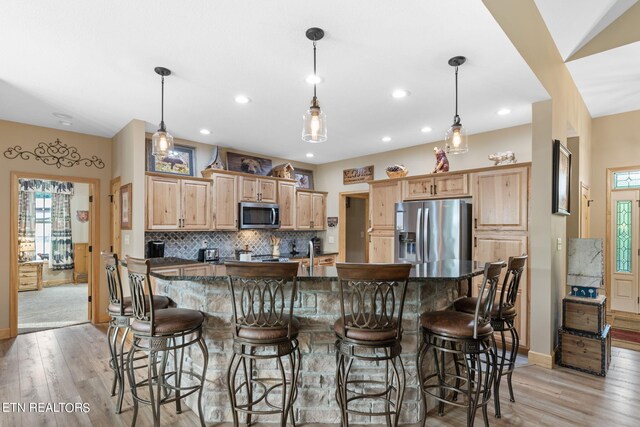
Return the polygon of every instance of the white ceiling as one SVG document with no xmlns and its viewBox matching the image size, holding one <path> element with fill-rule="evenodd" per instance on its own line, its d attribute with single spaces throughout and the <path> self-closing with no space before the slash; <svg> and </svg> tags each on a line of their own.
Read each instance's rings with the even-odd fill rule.
<svg viewBox="0 0 640 427">
<path fill-rule="evenodd" d="M 454 107 L 453 69 L 446 62 L 453 55 L 466 55 L 469 61 L 460 68 L 460 116 L 471 134 L 531 122 L 530 104 L 549 96 L 480 0 L 402 1 L 371 0 L 303 2 L 294 0 L 196 1 L 67 0 L 63 2 L 4 0 L 0 20 L 0 119 L 16 121 L 110 137 L 133 118 L 147 121 L 152 132 L 160 119 L 160 78 L 152 71 L 155 66 L 166 66 L 175 73 L 165 80 L 165 121 L 170 132 L 181 138 L 304 161 L 306 152 L 315 152 L 314 164 L 440 140 L 452 120 Z M 318 88 L 318 97 L 328 118 L 328 142 L 318 145 L 304 144 L 300 139 L 302 115 L 312 97 L 312 87 L 304 81 L 312 70 L 312 46 L 303 33 L 311 26 L 323 27 L 327 35 L 318 44 L 318 72 L 325 80 Z M 389 95 L 396 87 L 410 90 L 411 96 L 397 101 Z M 72 115 L 72 127 L 62 127 L 53 112 Z M 237 93 L 249 96 L 253 102 L 242 106 L 233 102 Z M 506 106 L 513 112 L 500 117 L 495 112 Z M 430 135 L 419 132 L 424 125 L 434 128 Z M 211 136 L 200 135 L 200 128 L 211 129 Z M 388 134 L 392 142 L 380 142 Z"/>
<path fill-rule="evenodd" d="M 637 7 L 638 0 L 534 0 L 562 56 L 566 63 L 575 83 L 583 98 L 592 117 L 596 117 L 640 109 L 640 42 L 631 43 L 618 47 L 614 44 L 597 52 L 571 60 L 574 54 L 605 31 L 620 24 L 618 31 L 624 31 L 624 22 L 616 21 L 628 12 L 633 13 L 632 7 Z M 605 36 L 613 38 L 615 30 Z"/>
</svg>

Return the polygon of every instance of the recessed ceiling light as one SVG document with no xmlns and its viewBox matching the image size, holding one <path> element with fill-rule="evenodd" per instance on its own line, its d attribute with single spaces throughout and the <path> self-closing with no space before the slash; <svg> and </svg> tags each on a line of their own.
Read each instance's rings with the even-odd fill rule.
<svg viewBox="0 0 640 427">
<path fill-rule="evenodd" d="M 309 158 L 313 158 L 314 156 L 314 154 L 312 153 L 306 153 L 306 157 Z"/>
<path fill-rule="evenodd" d="M 410 93 L 410 92 L 404 89 L 397 89 L 392 92 L 392 97 L 398 99 L 404 98 L 408 96 Z"/>
<path fill-rule="evenodd" d="M 432 131 L 432 128 L 428 126 L 426 126 L 421 129 L 422 134 L 423 133 L 428 133 Z"/>
<path fill-rule="evenodd" d="M 387 136 L 385 136 L 380 139 L 384 142 L 389 142 L 391 141 L 391 137 Z"/>
<path fill-rule="evenodd" d="M 235 97 L 235 102 L 241 104 L 246 104 L 250 102 L 251 101 L 250 98 L 244 95 L 239 95 Z"/>
<path fill-rule="evenodd" d="M 70 115 L 62 113 L 56 113 L 58 112 L 52 114 L 54 115 L 54 116 L 61 119 L 65 119 L 67 120 L 72 119 L 74 118 Z"/>
<path fill-rule="evenodd" d="M 497 114 L 502 116 L 507 115 L 511 113 L 511 110 L 508 108 L 503 108 L 499 110 L 498 109 Z"/>
<path fill-rule="evenodd" d="M 322 82 L 323 81 L 322 77 L 312 74 L 306 78 L 306 82 L 309 84 L 318 84 Z"/>
<path fill-rule="evenodd" d="M 211 134 L 211 131 L 207 129 L 204 129 L 204 128 L 200 130 L 200 133 L 204 135 L 208 135 Z"/>
<path fill-rule="evenodd" d="M 60 120 L 62 121 L 59 121 L 60 124 L 64 126 L 72 126 L 72 123 L 68 121 Z"/>
</svg>

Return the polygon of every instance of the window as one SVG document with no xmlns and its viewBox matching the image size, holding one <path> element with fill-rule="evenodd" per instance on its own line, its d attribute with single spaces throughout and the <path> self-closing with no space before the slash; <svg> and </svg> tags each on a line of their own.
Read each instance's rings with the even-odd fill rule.
<svg viewBox="0 0 640 427">
<path fill-rule="evenodd" d="M 613 189 L 629 189 L 640 188 L 640 171 L 627 171 L 623 172 L 613 172 Z"/>
<path fill-rule="evenodd" d="M 51 244 L 51 193 L 37 192 L 35 197 L 36 199 L 36 231 L 35 236 L 36 250 L 36 254 L 50 254 Z"/>
<path fill-rule="evenodd" d="M 632 233 L 631 226 L 632 202 L 628 200 L 621 201 L 617 201 L 615 214 L 616 218 L 616 272 L 630 273 L 632 268 L 631 255 L 632 248 L 631 231 Z"/>
</svg>

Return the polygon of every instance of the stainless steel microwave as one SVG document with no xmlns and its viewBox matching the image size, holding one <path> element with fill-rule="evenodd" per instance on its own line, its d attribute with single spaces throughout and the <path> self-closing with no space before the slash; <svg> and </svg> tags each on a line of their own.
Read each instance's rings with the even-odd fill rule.
<svg viewBox="0 0 640 427">
<path fill-rule="evenodd" d="M 279 204 L 243 202 L 239 204 L 239 215 L 240 229 L 259 229 L 257 228 L 267 229 L 280 228 Z"/>
</svg>

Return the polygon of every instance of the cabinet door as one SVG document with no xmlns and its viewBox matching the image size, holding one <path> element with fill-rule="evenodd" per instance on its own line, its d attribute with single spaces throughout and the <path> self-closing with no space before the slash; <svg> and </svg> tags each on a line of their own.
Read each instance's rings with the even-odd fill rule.
<svg viewBox="0 0 640 427">
<path fill-rule="evenodd" d="M 147 230 L 175 230 L 180 228 L 181 210 L 181 195 L 180 180 L 174 178 L 154 176 L 147 176 Z"/>
<path fill-rule="evenodd" d="M 527 253 L 527 236 L 522 235 L 488 234 L 477 234 L 474 239 L 474 260 L 482 263 L 500 260 L 507 262 L 509 257 L 520 255 Z M 528 347 L 528 332 L 527 328 L 528 314 L 528 280 L 527 265 L 521 278 L 517 303 L 517 311 L 518 315 L 515 323 L 520 337 L 522 348 Z M 482 281 L 482 276 L 478 276 L 474 280 L 476 284 L 475 289 L 476 296 Z M 500 288 L 497 294 L 498 299 L 500 294 L 499 294 L 506 272 L 506 268 L 502 270 L 499 284 Z"/>
<path fill-rule="evenodd" d="M 311 229 L 312 213 L 312 200 L 311 193 L 307 192 L 302 192 L 298 191 L 296 195 L 296 229 Z"/>
<path fill-rule="evenodd" d="M 434 189 L 433 188 L 434 182 L 434 178 L 413 178 L 404 180 L 402 184 L 403 200 L 423 200 L 432 197 Z"/>
<path fill-rule="evenodd" d="M 219 174 L 213 175 L 213 207 L 212 212 L 213 226 L 215 230 L 236 230 L 237 226 L 238 204 L 236 196 L 236 177 L 231 175 Z"/>
<path fill-rule="evenodd" d="M 258 201 L 258 179 L 253 177 L 249 177 L 241 176 L 239 179 L 239 197 L 240 201 Z"/>
<path fill-rule="evenodd" d="M 212 216 L 211 213 L 211 185 L 209 181 L 182 180 L 182 229 L 189 230 L 207 230 L 211 229 Z"/>
<path fill-rule="evenodd" d="M 506 170 L 481 172 L 476 174 L 474 179 L 475 185 L 473 197 L 474 215 L 474 222 L 476 230 L 527 230 L 528 191 L 527 168 L 511 168 Z"/>
<path fill-rule="evenodd" d="M 336 257 L 335 255 L 329 255 L 325 256 L 320 256 L 315 258 L 314 260 L 314 264 L 320 266 L 333 266 L 335 265 Z"/>
<path fill-rule="evenodd" d="M 312 201 L 312 213 L 311 228 L 316 229 L 326 229 L 326 203 L 325 205 L 326 195 L 324 194 L 316 193 L 312 193 L 311 197 Z"/>
<path fill-rule="evenodd" d="M 280 209 L 280 230 L 291 230 L 295 228 L 295 216 L 296 210 L 295 197 L 296 191 L 295 191 L 295 182 L 278 181 L 278 197 Z"/>
<path fill-rule="evenodd" d="M 369 236 L 369 258 L 368 262 L 373 263 L 390 263 L 394 262 L 394 237 L 393 233 L 386 232 L 378 233 L 373 232 Z"/>
<path fill-rule="evenodd" d="M 271 203 L 277 203 L 277 181 L 272 179 L 260 179 L 258 183 L 258 199 L 260 202 Z"/>
<path fill-rule="evenodd" d="M 211 276 L 215 270 L 214 266 L 206 264 L 202 265 L 196 265 L 184 267 L 181 268 L 181 274 L 185 276 Z"/>
<path fill-rule="evenodd" d="M 438 197 L 461 196 L 469 195 L 468 186 L 468 175 L 462 174 L 448 175 L 440 177 L 435 177 L 434 192 L 434 196 Z"/>
<path fill-rule="evenodd" d="M 401 202 L 401 181 L 397 180 L 390 180 L 372 184 L 370 186 L 369 208 L 370 214 L 370 227 L 374 230 L 394 230 L 395 208 L 395 203 Z"/>
</svg>

